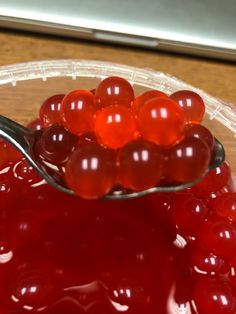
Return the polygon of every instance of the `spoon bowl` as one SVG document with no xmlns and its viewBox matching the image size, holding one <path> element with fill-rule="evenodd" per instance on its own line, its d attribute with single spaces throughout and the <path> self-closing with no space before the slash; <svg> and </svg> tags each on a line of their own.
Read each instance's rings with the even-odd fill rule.
<svg viewBox="0 0 236 314">
<path fill-rule="evenodd" d="M 67 187 L 60 181 L 56 172 L 48 171 L 42 163 L 43 162 L 38 161 L 34 153 L 34 145 L 38 135 L 39 131 L 35 131 L 27 128 L 4 116 L 0 116 L 0 136 L 6 140 L 22 153 L 22 154 L 39 175 L 50 185 L 59 190 L 65 193 L 70 194 L 75 194 L 72 190 Z M 219 166 L 224 162 L 225 158 L 225 153 L 223 145 L 215 138 L 215 156 L 204 175 L 191 182 L 174 186 L 156 186 L 142 191 L 134 192 L 129 190 L 121 189 L 116 189 L 104 196 L 105 199 L 121 200 L 140 197 L 148 194 L 160 192 L 174 192 L 179 191 L 185 189 L 194 185 L 198 182 L 211 170 Z"/>
</svg>

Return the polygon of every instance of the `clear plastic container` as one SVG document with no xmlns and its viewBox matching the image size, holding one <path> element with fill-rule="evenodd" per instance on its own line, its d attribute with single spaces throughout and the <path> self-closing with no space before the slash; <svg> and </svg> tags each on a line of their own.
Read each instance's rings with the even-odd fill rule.
<svg viewBox="0 0 236 314">
<path fill-rule="evenodd" d="M 117 64 L 88 60 L 52 60 L 48 61 L 31 62 L 0 67 L 0 91 L 1 97 L 0 110 L 1 114 L 18 121 L 22 123 L 26 123 L 36 116 L 37 111 L 40 105 L 48 96 L 58 93 L 65 93 L 74 89 L 80 88 L 91 89 L 95 87 L 100 80 L 108 76 L 120 76 L 130 81 L 134 88 L 136 95 L 148 89 L 158 89 L 168 94 L 181 89 L 187 89 L 195 91 L 201 95 L 205 102 L 206 106 L 206 113 L 204 124 L 212 130 L 215 135 L 224 145 L 226 150 L 227 158 L 231 166 L 233 173 L 236 174 L 236 160 L 235 156 L 236 150 L 236 109 L 232 106 L 224 102 L 209 95 L 201 90 L 164 73 Z"/>
<path fill-rule="evenodd" d="M 186 89 L 194 91 L 201 95 L 205 102 L 206 106 L 206 114 L 204 123 L 224 145 L 226 152 L 226 157 L 231 167 L 233 173 L 236 174 L 236 160 L 235 156 L 236 150 L 236 110 L 230 105 L 207 94 L 207 93 L 164 73 L 153 71 L 149 69 L 141 69 L 122 65 L 96 61 L 84 60 L 53 60 L 47 61 L 31 62 L 0 67 L 0 93 L 1 97 L 0 108 L 0 114 L 15 120 L 21 123 L 26 124 L 36 117 L 40 105 L 46 98 L 54 94 L 59 94 L 66 93 L 75 89 L 92 89 L 97 86 L 100 80 L 108 76 L 119 76 L 128 80 L 133 85 L 136 95 L 150 89 L 157 89 L 169 94 L 179 90 Z M 168 304 L 168 314 L 188 314 L 192 313 L 188 306 L 178 307 L 170 297 L 170 304 Z M 118 310 L 124 313 L 126 310 L 124 306 Z"/>
</svg>

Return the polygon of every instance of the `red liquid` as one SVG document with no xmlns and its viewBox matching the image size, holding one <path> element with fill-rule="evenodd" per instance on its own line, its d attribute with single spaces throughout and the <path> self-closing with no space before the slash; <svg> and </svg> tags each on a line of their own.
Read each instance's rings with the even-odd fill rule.
<svg viewBox="0 0 236 314">
<path fill-rule="evenodd" d="M 176 308 L 185 305 L 190 306 L 193 297 L 199 309 L 199 314 L 211 313 L 202 311 L 205 296 L 209 294 L 208 308 L 222 313 L 234 314 L 236 298 L 231 286 L 235 280 L 232 272 L 229 284 L 230 261 L 227 254 L 222 254 L 223 239 L 217 233 L 212 237 L 216 220 L 221 222 L 222 218 L 211 217 L 212 213 L 207 201 L 195 194 L 190 216 L 186 216 L 187 207 L 183 208 L 181 222 L 185 216 L 196 222 L 197 208 L 201 206 L 203 214 L 198 222 L 201 231 L 204 227 L 204 217 L 207 218 L 208 230 L 211 234 L 203 251 L 199 242 L 203 236 L 194 229 L 195 241 L 177 224 L 181 210 L 174 207 L 182 207 L 192 194 L 187 192 L 151 195 L 147 197 L 128 201 L 88 201 L 59 192 L 47 185 L 37 185 L 37 176 L 32 183 L 37 187 L 31 187 L 28 179 L 23 181 L 14 176 L 15 167 L 9 163 L 6 173 L 0 173 L 0 237 L 0 313 L 11 314 L 37 313 L 50 314 L 88 314 L 116 314 L 124 312 L 130 314 L 163 314 L 176 313 Z M 221 302 L 214 303 L 214 292 L 223 294 L 230 304 L 221 312 Z M 202 292 L 198 289 L 203 281 L 211 284 L 212 273 L 222 277 Z M 228 231 L 227 227 L 232 224 L 228 221 L 220 226 L 223 233 Z M 229 252 L 234 249 L 234 240 L 231 245 L 227 242 Z M 220 282 L 224 279 L 223 291 L 219 290 Z M 176 218 L 170 220 L 169 211 L 173 217 L 176 212 Z M 207 257 L 211 263 L 205 262 Z M 170 205 L 166 206 L 167 200 Z"/>
<path fill-rule="evenodd" d="M 27 189 L 22 193 L 15 184 L 8 194 L 8 201 L 1 202 L 1 208 L 0 277 L 1 282 L 0 295 L 0 313 L 13 314 L 34 313 L 41 309 L 40 313 L 95 313 L 99 314 L 120 313 L 121 309 L 126 313 L 151 313 L 167 313 L 166 306 L 171 291 L 174 287 L 176 278 L 175 259 L 180 250 L 173 245 L 174 234 L 167 224 L 163 224 L 162 219 L 157 216 L 153 220 L 151 198 L 120 202 L 110 201 L 88 201 L 61 193 L 46 185 Z"/>
</svg>

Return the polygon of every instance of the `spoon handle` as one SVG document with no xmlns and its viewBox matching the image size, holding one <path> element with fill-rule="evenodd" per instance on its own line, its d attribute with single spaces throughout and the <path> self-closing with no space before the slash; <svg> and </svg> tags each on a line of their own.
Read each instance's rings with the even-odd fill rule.
<svg viewBox="0 0 236 314">
<path fill-rule="evenodd" d="M 28 151 L 30 148 L 35 138 L 33 129 L 31 130 L 4 116 L 0 115 L 0 136 L 16 147 L 17 149 L 23 153 L 23 151 Z"/>
</svg>

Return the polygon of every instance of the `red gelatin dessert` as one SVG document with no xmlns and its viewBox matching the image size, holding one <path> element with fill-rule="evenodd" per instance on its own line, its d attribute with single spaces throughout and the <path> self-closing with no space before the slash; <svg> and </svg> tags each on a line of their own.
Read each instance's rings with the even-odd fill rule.
<svg viewBox="0 0 236 314">
<path fill-rule="evenodd" d="M 82 90 L 73 91 L 66 95 L 55 95 L 46 100 L 41 107 L 39 118 L 28 125 L 36 131 L 35 154 L 39 156 L 39 161 L 58 170 L 67 184 L 77 195 L 65 194 L 51 187 L 42 180 L 26 160 L 4 141 L 0 142 L 0 314 L 118 314 L 122 313 L 133 314 L 236 314 L 236 191 L 233 185 L 230 167 L 226 162 L 207 173 L 214 145 L 214 135 L 200 123 L 204 109 L 200 98 L 194 92 L 180 91 L 171 95 L 171 99 L 160 91 L 149 91 L 136 97 L 129 82 L 121 78 L 112 77 L 104 80 L 92 91 Z M 143 191 L 159 184 L 188 183 L 205 174 L 207 175 L 197 184 L 182 191 L 150 194 L 139 198 L 113 201 L 102 198 L 116 188 L 134 191 Z"/>
</svg>

